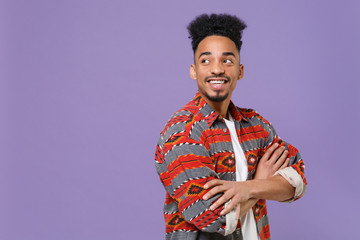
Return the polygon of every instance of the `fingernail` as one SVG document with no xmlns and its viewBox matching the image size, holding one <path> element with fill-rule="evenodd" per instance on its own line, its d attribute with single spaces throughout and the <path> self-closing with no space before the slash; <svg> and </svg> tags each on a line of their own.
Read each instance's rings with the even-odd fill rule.
<svg viewBox="0 0 360 240">
<path fill-rule="evenodd" d="M 203 198 L 205 200 L 207 200 L 208 196 L 207 198 L 207 195 L 204 195 Z"/>
<path fill-rule="evenodd" d="M 220 215 L 224 215 L 224 211 L 225 210 L 221 211 Z"/>
<path fill-rule="evenodd" d="M 214 207 L 212 206 L 209 208 L 212 212 L 214 209 Z"/>
<path fill-rule="evenodd" d="M 206 183 L 204 186 L 204 187 L 206 190 L 208 186 L 207 185 Z"/>
</svg>

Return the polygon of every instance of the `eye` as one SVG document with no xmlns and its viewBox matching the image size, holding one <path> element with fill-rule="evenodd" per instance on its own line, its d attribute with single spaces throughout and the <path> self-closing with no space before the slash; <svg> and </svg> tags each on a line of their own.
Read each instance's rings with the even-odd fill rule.
<svg viewBox="0 0 360 240">
<path fill-rule="evenodd" d="M 201 63 L 205 63 L 206 64 L 210 62 L 209 59 L 203 59 L 202 58 Z"/>
<path fill-rule="evenodd" d="M 230 59 L 226 59 L 225 58 L 224 63 L 232 63 L 234 62 Z"/>
</svg>

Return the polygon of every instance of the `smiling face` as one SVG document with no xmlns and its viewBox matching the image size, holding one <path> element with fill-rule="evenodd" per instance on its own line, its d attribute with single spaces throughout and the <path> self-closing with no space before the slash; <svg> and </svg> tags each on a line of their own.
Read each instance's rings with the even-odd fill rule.
<svg viewBox="0 0 360 240">
<path fill-rule="evenodd" d="M 190 76 L 197 81 L 200 95 L 211 105 L 225 101 L 229 102 L 237 81 L 243 77 L 244 66 L 240 64 L 240 58 L 239 53 L 233 41 L 226 37 L 220 36 L 208 36 L 201 41 L 196 49 L 194 58 L 195 64 L 192 64 L 190 68 Z"/>
</svg>

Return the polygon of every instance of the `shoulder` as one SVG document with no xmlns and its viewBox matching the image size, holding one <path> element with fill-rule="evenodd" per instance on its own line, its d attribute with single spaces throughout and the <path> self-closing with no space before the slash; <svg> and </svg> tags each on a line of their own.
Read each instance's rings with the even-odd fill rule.
<svg viewBox="0 0 360 240">
<path fill-rule="evenodd" d="M 243 117 L 244 117 L 251 122 L 253 121 L 257 122 L 260 121 L 268 125 L 270 125 L 270 122 L 267 120 L 255 110 L 250 108 L 243 108 L 237 107 L 237 109 Z"/>
<path fill-rule="evenodd" d="M 167 138 L 171 137 L 171 135 L 183 133 L 185 132 L 185 127 L 187 122 L 192 118 L 193 118 L 193 113 L 183 108 L 175 112 L 166 123 L 164 127 L 161 132 L 161 137 L 163 138 Z"/>
<path fill-rule="evenodd" d="M 159 144 L 161 145 L 165 143 L 169 140 L 175 137 L 182 137 L 182 139 L 186 138 L 191 142 L 195 141 L 201 143 L 200 137 L 209 129 L 209 125 L 207 121 L 208 116 L 204 116 L 203 113 L 204 106 L 195 101 L 197 99 L 193 99 L 182 108 L 174 113 L 167 122 L 160 135 Z"/>
<path fill-rule="evenodd" d="M 182 108 L 177 111 L 173 114 L 171 116 L 167 122 L 166 123 L 160 134 L 160 138 L 162 142 L 166 142 L 166 141 L 174 136 L 178 136 L 183 135 L 181 136 L 189 135 L 189 125 L 193 124 L 194 120 L 194 118 L 198 115 L 199 109 L 192 105 L 192 102 L 190 102 L 187 104 Z"/>
</svg>

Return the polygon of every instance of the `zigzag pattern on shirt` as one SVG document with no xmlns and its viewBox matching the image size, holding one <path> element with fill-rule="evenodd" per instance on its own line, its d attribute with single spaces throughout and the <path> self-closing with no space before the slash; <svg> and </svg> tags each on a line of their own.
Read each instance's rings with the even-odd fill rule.
<svg viewBox="0 0 360 240">
<path fill-rule="evenodd" d="M 235 181 L 235 158 L 231 138 L 223 119 L 197 93 L 194 99 L 173 115 L 163 129 L 155 152 L 155 165 L 161 180 L 167 192 L 164 207 L 164 215 L 166 226 L 166 239 L 176 238 L 187 239 L 196 239 L 196 232 L 200 230 L 224 234 L 226 221 L 225 216 L 220 215 L 223 205 L 213 211 L 208 210 L 210 206 L 220 195 L 214 197 L 206 201 L 201 199 L 208 190 L 204 189 L 204 183 L 216 178 Z M 239 108 L 230 103 L 229 110 L 232 116 L 237 122 L 237 133 L 248 164 L 249 179 L 251 179 L 256 171 L 257 163 L 270 145 L 276 141 L 288 148 L 292 166 L 301 176 L 306 184 L 303 162 L 296 148 L 282 141 L 278 136 L 269 122 L 252 109 Z M 259 200 L 253 207 L 254 214 L 257 224 L 261 240 L 270 239 L 270 234 L 265 200 Z"/>
</svg>

